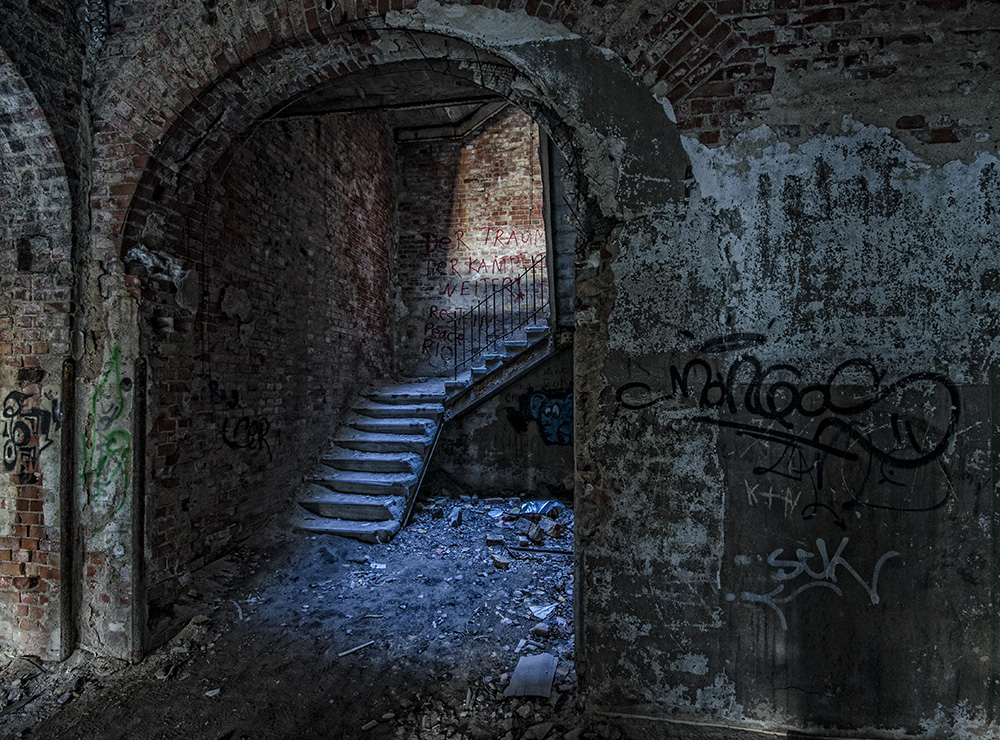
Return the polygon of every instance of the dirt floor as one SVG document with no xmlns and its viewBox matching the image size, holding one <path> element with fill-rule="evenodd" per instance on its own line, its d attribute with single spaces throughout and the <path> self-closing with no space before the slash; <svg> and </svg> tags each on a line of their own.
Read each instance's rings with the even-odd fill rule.
<svg viewBox="0 0 1000 740">
<path fill-rule="evenodd" d="M 336 738 L 481 738 L 485 740 L 565 740 L 626 737 L 623 729 L 599 718 L 585 719 L 579 711 L 573 656 L 573 580 L 571 556 L 513 551 L 508 545 L 572 551 L 572 510 L 565 510 L 538 531 L 526 517 L 499 516 L 518 508 L 519 499 L 481 501 L 469 498 L 428 500 L 391 544 L 368 545 L 340 538 L 294 532 L 280 520 L 227 556 L 199 572 L 178 608 L 193 615 L 183 632 L 135 666 L 80 653 L 58 665 L 5 655 L 0 660 L 0 738 L 238 740 Z M 549 698 L 503 696 L 521 656 L 546 652 L 558 659 Z"/>
</svg>

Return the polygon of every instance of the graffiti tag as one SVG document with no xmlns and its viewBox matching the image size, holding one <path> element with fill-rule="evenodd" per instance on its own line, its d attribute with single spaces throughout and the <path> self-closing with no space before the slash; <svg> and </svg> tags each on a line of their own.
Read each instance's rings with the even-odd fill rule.
<svg viewBox="0 0 1000 740">
<path fill-rule="evenodd" d="M 132 380 L 121 373 L 121 348 L 116 345 L 113 349 L 108 369 L 95 389 L 90 402 L 90 417 L 93 428 L 83 436 L 84 458 L 80 479 L 89 496 L 83 505 L 100 504 L 102 513 L 94 528 L 95 533 L 109 524 L 125 504 L 128 485 L 128 465 L 132 448 L 132 435 L 128 430 L 120 428 L 124 416 L 126 401 L 125 394 L 132 389 Z M 119 479 L 124 485 L 117 486 Z"/>
<path fill-rule="evenodd" d="M 792 601 L 806 590 L 813 588 L 824 588 L 834 592 L 838 596 L 844 595 L 837 581 L 838 569 L 842 569 L 853 578 L 865 591 L 874 606 L 880 602 L 877 590 L 879 574 L 886 561 L 894 557 L 899 557 L 900 553 L 893 551 L 885 552 L 875 564 L 870 582 L 866 582 L 856 569 L 843 558 L 842 554 L 850 539 L 844 537 L 832 557 L 828 553 L 826 542 L 822 539 L 816 539 L 816 548 L 819 554 L 821 568 L 814 571 L 809 562 L 817 554 L 796 548 L 794 560 L 780 559 L 785 549 L 780 547 L 769 554 L 766 562 L 777 570 L 771 576 L 781 583 L 773 590 L 765 595 L 742 591 L 740 596 L 743 601 L 765 604 L 778 614 L 782 629 L 787 631 L 787 622 L 782 606 Z M 803 574 L 809 579 L 786 595 L 785 590 L 789 583 Z"/>
<path fill-rule="evenodd" d="M 961 406 L 957 387 L 946 376 L 931 372 L 911 373 L 893 382 L 886 382 L 886 372 L 867 360 L 852 359 L 838 365 L 822 383 L 801 384 L 802 371 L 790 364 L 765 365 L 751 354 L 741 354 L 722 372 L 700 356 L 689 361 L 681 368 L 673 364 L 668 371 L 670 392 L 658 394 L 647 383 L 631 382 L 617 388 L 617 401 L 626 409 L 645 409 L 666 401 L 685 398 L 695 399 L 700 410 L 715 412 L 693 416 L 692 421 L 735 431 L 736 435 L 763 443 L 765 454 L 753 471 L 757 476 L 774 476 L 807 484 L 814 497 L 802 510 L 803 518 L 809 519 L 822 511 L 832 516 L 836 525 L 846 530 L 845 511 L 860 506 L 901 511 L 929 511 L 944 505 L 950 493 L 950 486 L 912 486 L 906 478 L 906 472 L 919 470 L 940 459 L 955 436 Z M 740 335 L 704 343 L 702 352 L 740 349 L 763 340 L 757 335 Z M 852 481 L 843 500 L 835 502 L 829 484 L 834 472 L 842 472 L 842 479 Z"/>
<path fill-rule="evenodd" d="M 4 399 L 2 409 L 2 425 L 0 425 L 0 437 L 3 441 L 3 466 L 6 471 L 20 473 L 38 472 L 39 454 L 53 443 L 50 433 L 59 431 L 63 418 L 58 401 L 52 401 L 52 411 L 31 406 L 31 400 L 35 395 L 12 391 Z"/>
</svg>

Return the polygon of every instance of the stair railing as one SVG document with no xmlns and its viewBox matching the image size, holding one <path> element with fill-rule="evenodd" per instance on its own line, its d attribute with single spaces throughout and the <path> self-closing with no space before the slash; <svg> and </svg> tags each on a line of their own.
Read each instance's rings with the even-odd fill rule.
<svg viewBox="0 0 1000 740">
<path fill-rule="evenodd" d="M 453 353 L 455 379 L 466 366 L 471 368 L 476 360 L 488 353 L 502 354 L 503 343 L 520 330 L 543 319 L 547 319 L 549 304 L 549 291 L 545 256 L 538 256 L 532 260 L 529 266 L 517 277 L 503 277 L 500 287 L 468 309 L 455 309 L 460 313 L 453 320 Z"/>
</svg>

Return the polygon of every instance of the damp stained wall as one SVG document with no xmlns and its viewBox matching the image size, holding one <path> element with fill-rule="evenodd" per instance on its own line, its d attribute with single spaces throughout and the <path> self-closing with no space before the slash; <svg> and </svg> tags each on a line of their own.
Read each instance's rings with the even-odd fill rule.
<svg viewBox="0 0 1000 740">
<path fill-rule="evenodd" d="M 691 168 L 685 199 L 659 213 L 627 222 L 612 243 L 609 258 L 576 291 L 591 310 L 577 313 L 578 493 L 581 512 L 582 651 L 591 706 L 685 722 L 766 728 L 837 729 L 866 737 L 906 732 L 938 737 L 974 736 L 995 731 L 997 700 L 996 606 L 997 366 L 1000 352 L 999 161 L 989 133 L 954 159 L 860 119 L 844 112 L 824 133 L 788 142 L 766 123 L 713 148 L 683 137 Z"/>
</svg>

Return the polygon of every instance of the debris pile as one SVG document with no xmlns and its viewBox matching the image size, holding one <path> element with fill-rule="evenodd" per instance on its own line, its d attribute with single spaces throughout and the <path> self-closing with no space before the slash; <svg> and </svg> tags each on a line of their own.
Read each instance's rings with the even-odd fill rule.
<svg viewBox="0 0 1000 740">
<path fill-rule="evenodd" d="M 0 668 L 0 701 L 4 703 L 1 737 L 116 738 L 174 736 L 239 739 L 260 737 L 409 739 L 420 740 L 618 740 L 622 731 L 608 723 L 584 718 L 578 705 L 573 649 L 573 510 L 561 502 L 463 497 L 419 501 L 409 524 L 390 544 L 368 545 L 324 534 L 305 539 L 277 525 L 195 576 L 177 607 L 189 626 L 137 666 L 120 663 L 95 675 L 93 657 L 52 667 L 47 689 L 14 682 L 15 670 Z"/>
</svg>

